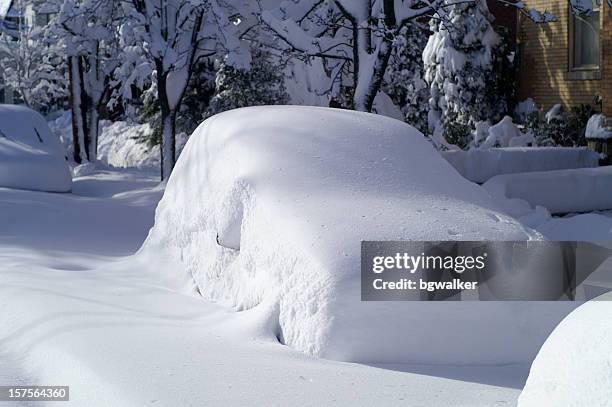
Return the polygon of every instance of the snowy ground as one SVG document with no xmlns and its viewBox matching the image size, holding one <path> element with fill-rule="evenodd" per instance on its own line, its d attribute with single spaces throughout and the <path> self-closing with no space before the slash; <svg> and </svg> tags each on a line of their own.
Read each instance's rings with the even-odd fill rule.
<svg viewBox="0 0 612 407">
<path fill-rule="evenodd" d="M 527 374 L 528 366 L 472 367 L 395 365 L 391 366 L 370 366 L 313 359 L 279 344 L 261 321 L 262 316 L 269 315 L 264 304 L 248 312 L 236 313 L 206 301 L 174 291 L 152 267 L 167 268 L 172 265 L 143 265 L 123 258 L 139 248 L 153 222 L 155 206 L 163 191 L 157 185 L 157 174 L 127 170 L 103 170 L 86 177 L 76 178 L 71 195 L 0 189 L 0 358 L 0 385 L 19 384 L 70 385 L 71 406 L 111 406 L 270 405 L 343 405 L 494 406 L 514 405 Z"/>
</svg>

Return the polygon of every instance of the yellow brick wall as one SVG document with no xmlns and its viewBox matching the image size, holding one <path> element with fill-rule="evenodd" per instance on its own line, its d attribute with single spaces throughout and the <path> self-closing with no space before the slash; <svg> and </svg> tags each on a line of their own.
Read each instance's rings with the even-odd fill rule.
<svg viewBox="0 0 612 407">
<path fill-rule="evenodd" d="M 545 24 L 536 24 L 524 16 L 519 16 L 517 37 L 518 37 L 520 61 L 518 84 L 518 101 L 523 100 L 528 97 L 533 98 L 542 111 L 546 111 L 553 105 L 561 102 L 565 109 L 582 103 L 592 104 L 597 93 L 604 97 L 604 110 L 612 108 L 612 57 L 609 52 L 612 48 L 612 25 L 610 21 L 612 17 L 612 11 L 606 6 L 602 8 L 601 18 L 602 36 L 602 54 L 605 58 L 602 65 L 607 67 L 602 70 L 602 80 L 568 80 L 566 76 L 569 65 L 569 8 L 567 0 L 525 0 L 527 7 L 548 11 L 556 17 L 557 21 Z"/>
</svg>

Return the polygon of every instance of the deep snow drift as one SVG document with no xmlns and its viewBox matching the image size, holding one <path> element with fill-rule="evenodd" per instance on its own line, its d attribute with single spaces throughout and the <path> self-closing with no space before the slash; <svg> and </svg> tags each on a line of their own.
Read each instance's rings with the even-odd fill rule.
<svg viewBox="0 0 612 407">
<path fill-rule="evenodd" d="M 538 354 L 532 366 L 527 383 L 519 399 L 518 407 L 563 406 L 569 407 L 596 406 L 608 406 L 612 400 L 612 318 L 612 292 L 581 306 L 561 322 L 548 339 Z"/>
<path fill-rule="evenodd" d="M 278 335 L 287 345 L 312 354 L 339 360 L 378 362 L 465 363 L 508 363 L 530 361 L 556 323 L 575 305 L 568 303 L 366 303 L 360 301 L 360 241 L 404 239 L 425 240 L 523 240 L 535 237 L 517 222 L 499 212 L 487 193 L 480 187 L 460 177 L 417 131 L 401 121 L 359 112 L 309 107 L 256 107 L 225 112 L 204 122 L 189 140 L 169 180 L 165 194 L 156 211 L 155 225 L 140 253 L 151 261 L 158 255 L 177 263 L 176 280 L 184 273 L 192 276 L 202 296 L 245 310 L 264 302 L 277 303 L 272 318 L 278 320 Z"/>
<path fill-rule="evenodd" d="M 71 188 L 72 180 L 64 149 L 58 137 L 52 133 L 43 117 L 36 112 L 23 106 L 5 105 L 0 105 L 0 187 L 4 187 L 56 192 L 68 192 Z"/>
</svg>

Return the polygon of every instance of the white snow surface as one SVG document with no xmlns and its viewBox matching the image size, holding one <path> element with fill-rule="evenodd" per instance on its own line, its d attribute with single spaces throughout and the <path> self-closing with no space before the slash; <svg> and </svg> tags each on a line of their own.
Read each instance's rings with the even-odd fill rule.
<svg viewBox="0 0 612 407">
<path fill-rule="evenodd" d="M 158 174 L 108 168 L 75 180 L 72 194 L 55 194 L 0 188 L 0 364 L 0 383 L 7 385 L 57 384 L 70 386 L 70 401 L 59 404 L 78 407 L 140 407 L 148 405 L 165 407 L 290 405 L 295 406 L 366 406 L 379 405 L 460 406 L 483 407 L 514 404 L 527 374 L 527 366 L 462 367 L 452 366 L 380 365 L 376 367 L 314 359 L 276 343 L 267 303 L 248 312 L 237 313 L 197 297 L 185 295 L 174 289 L 176 275 L 170 280 L 163 279 L 159 270 L 177 268 L 171 263 L 143 263 L 134 258 L 124 258 L 139 248 L 153 222 L 155 207 L 163 191 L 163 184 L 158 186 Z"/>
<path fill-rule="evenodd" d="M 566 169 L 597 167 L 599 162 L 599 154 L 586 148 L 560 147 L 510 147 L 506 148 L 476 149 L 465 151 L 445 151 L 440 154 L 464 177 L 473 182 L 482 183 L 495 176 L 505 174 Z"/>
<path fill-rule="evenodd" d="M 538 237 L 498 210 L 484 189 L 461 178 L 418 132 L 405 123 L 380 116 L 343 110 L 287 106 L 239 109 L 217 115 L 204 122 L 190 138 L 168 182 L 165 194 L 157 209 L 155 224 L 138 256 L 147 259 L 166 258 L 176 263 L 171 278 L 182 280 L 182 273 L 190 275 L 202 296 L 244 310 L 266 303 L 275 304 L 272 318 L 276 325 L 275 332 L 283 342 L 306 353 L 344 361 L 485 364 L 528 362 L 557 322 L 572 308 L 572 304 L 496 303 L 417 303 L 369 303 L 360 301 L 360 240 L 447 240 L 464 239 L 521 240 Z"/>
<path fill-rule="evenodd" d="M 58 137 L 53 134 L 42 116 L 36 112 L 26 107 L 11 105 L 0 105 L 0 187 L 25 189 L 54 192 L 65 192 L 70 191 L 72 183 L 70 172 L 65 152 Z"/>
<path fill-rule="evenodd" d="M 609 406 L 612 399 L 612 331 L 612 293 L 607 293 L 595 300 L 588 302 L 577 309 L 563 320 L 547 340 L 534 361 L 525 387 L 519 399 L 518 407 L 562 406 L 567 407 Z"/>
<path fill-rule="evenodd" d="M 523 199 L 533 206 L 542 206 L 552 213 L 586 212 L 612 209 L 612 165 L 603 167 L 535 172 L 499 175 L 488 180 L 483 186 L 493 196 L 498 198 Z"/>
</svg>

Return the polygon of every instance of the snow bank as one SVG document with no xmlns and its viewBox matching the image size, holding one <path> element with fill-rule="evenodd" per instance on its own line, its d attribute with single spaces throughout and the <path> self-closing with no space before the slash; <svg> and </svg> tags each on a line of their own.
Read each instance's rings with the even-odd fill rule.
<svg viewBox="0 0 612 407">
<path fill-rule="evenodd" d="M 69 167 L 60 140 L 53 134 L 42 116 L 33 110 L 21 106 L 7 105 L 0 105 L 0 187 L 27 189 L 54 192 L 66 192 L 70 191 L 72 184 Z"/>
<path fill-rule="evenodd" d="M 605 140 L 612 139 L 612 121 L 608 120 L 603 114 L 598 114 L 593 116 L 588 120 L 585 134 L 586 139 L 598 139 Z"/>
<path fill-rule="evenodd" d="M 484 184 L 484 188 L 488 190 L 492 196 L 498 198 L 523 199 L 533 206 L 539 205 L 545 207 L 552 213 L 585 212 L 612 209 L 612 166 L 563 170 L 500 175 L 492 178 Z"/>
<path fill-rule="evenodd" d="M 598 154 L 586 148 L 540 147 L 510 147 L 508 148 L 498 148 L 483 150 L 474 149 L 467 151 L 446 151 L 441 153 L 444 158 L 464 177 L 473 182 L 482 183 L 495 176 L 502 174 L 581 168 L 598 166 L 599 158 Z"/>
<path fill-rule="evenodd" d="M 161 256 L 192 276 L 201 296 L 245 311 L 265 301 L 277 301 L 278 336 L 288 345 L 308 353 L 338 360 L 389 363 L 510 363 L 530 361 L 554 326 L 574 305 L 567 303 L 476 302 L 444 303 L 398 302 L 360 302 L 360 241 L 404 239 L 447 240 L 522 240 L 534 237 L 517 222 L 499 212 L 484 189 L 458 176 L 417 130 L 404 123 L 378 115 L 325 108 L 277 106 L 239 109 L 219 114 L 205 121 L 191 136 L 169 180 L 163 198 L 156 211 L 155 224 L 139 254 L 151 263 Z"/>
<path fill-rule="evenodd" d="M 518 402 L 518 407 L 563 406 L 569 407 L 598 406 L 609 406 L 612 399 L 612 317 L 612 293 L 608 293 L 581 306 L 561 322 L 548 339 L 534 361 L 526 384 Z"/>
</svg>

